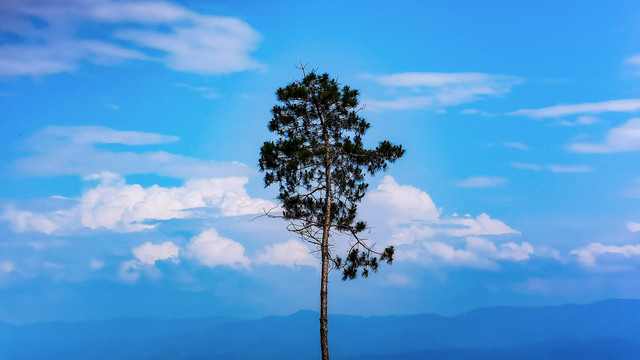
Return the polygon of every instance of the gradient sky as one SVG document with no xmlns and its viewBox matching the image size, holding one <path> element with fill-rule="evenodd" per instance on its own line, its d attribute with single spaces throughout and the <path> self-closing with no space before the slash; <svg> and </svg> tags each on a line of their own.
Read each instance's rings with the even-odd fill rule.
<svg viewBox="0 0 640 360">
<path fill-rule="evenodd" d="M 640 7 L 637 1 L 594 2 L 574 1 L 430 1 L 306 2 L 210 1 L 3 0 L 0 7 L 0 322 L 25 323 L 47 320 L 79 320 L 128 316 L 191 317 L 222 315 L 249 317 L 283 314 L 319 307 L 319 260 L 277 220 L 255 217 L 273 204 L 277 189 L 265 188 L 256 164 L 260 145 L 273 136 L 266 129 L 276 89 L 302 76 L 296 65 L 303 63 L 360 90 L 364 116 L 373 124 L 364 141 L 372 147 L 385 138 L 406 148 L 405 158 L 370 180 L 370 191 L 360 207 L 360 216 L 373 227 L 367 237 L 380 248 L 393 243 L 397 248 L 396 262 L 368 278 L 341 283 L 339 274 L 331 274 L 329 312 L 362 315 L 427 313 L 456 314 L 481 306 L 585 303 L 607 298 L 640 298 Z"/>
</svg>

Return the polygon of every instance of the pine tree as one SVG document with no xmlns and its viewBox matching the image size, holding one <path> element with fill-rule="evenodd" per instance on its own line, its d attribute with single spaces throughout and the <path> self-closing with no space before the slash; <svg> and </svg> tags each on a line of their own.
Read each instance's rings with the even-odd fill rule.
<svg viewBox="0 0 640 360">
<path fill-rule="evenodd" d="M 283 210 L 282 215 L 266 214 L 271 217 L 281 217 L 289 220 L 288 230 L 297 234 L 321 254 L 321 280 L 320 337 L 322 360 L 329 360 L 327 302 L 329 270 L 335 269 L 342 270 L 342 280 L 357 278 L 359 268 L 361 276 L 367 277 L 370 271 L 377 272 L 379 262 L 392 263 L 394 250 L 392 246 L 377 253 L 361 235 L 368 225 L 357 218 L 357 207 L 365 194 L 369 184 L 364 182 L 366 174 L 372 175 L 381 170 L 386 170 L 388 163 L 394 162 L 404 154 L 403 148 L 383 140 L 376 149 L 364 149 L 362 137 L 371 125 L 359 115 L 358 91 L 341 85 L 327 74 L 319 75 L 313 70 L 308 75 L 302 65 L 303 78 L 277 90 L 276 95 L 279 103 L 272 108 L 273 116 L 268 125 L 269 130 L 278 136 L 277 140 L 265 142 L 261 149 L 259 165 L 264 174 L 265 186 L 279 184 L 278 199 Z M 334 236 L 348 242 L 349 248 L 344 259 L 334 254 Z"/>
</svg>

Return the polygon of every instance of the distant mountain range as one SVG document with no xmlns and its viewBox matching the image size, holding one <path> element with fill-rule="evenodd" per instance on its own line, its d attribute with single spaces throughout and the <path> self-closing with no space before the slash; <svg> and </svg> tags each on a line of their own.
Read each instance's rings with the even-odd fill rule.
<svg viewBox="0 0 640 360">
<path fill-rule="evenodd" d="M 333 360 L 443 359 L 452 360 L 498 360 L 507 359 L 530 360 L 536 359 L 553 360 L 565 359 L 588 360 L 640 360 L 640 300 L 616 299 L 585 305 L 567 305 L 552 307 L 499 307 L 478 309 L 459 316 L 449 317 L 430 315 L 363 317 L 339 315 L 330 316 L 330 345 Z M 269 317 L 257 320 L 241 320 L 223 317 L 183 320 L 163 320 L 148 318 L 107 320 L 83 322 L 50 322 L 20 326 L 0 323 L 0 359 L 14 360 L 51 359 L 135 360 L 196 359 L 319 359 L 318 338 L 318 314 L 311 311 L 301 311 L 289 316 Z"/>
</svg>

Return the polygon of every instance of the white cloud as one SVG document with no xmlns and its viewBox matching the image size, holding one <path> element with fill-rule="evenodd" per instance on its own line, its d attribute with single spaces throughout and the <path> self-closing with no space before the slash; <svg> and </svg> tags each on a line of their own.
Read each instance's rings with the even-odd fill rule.
<svg viewBox="0 0 640 360">
<path fill-rule="evenodd" d="M 232 240 L 219 235 L 215 229 L 209 229 L 192 238 L 186 248 L 187 257 L 194 258 L 204 265 L 211 267 L 220 266 L 229 266 L 234 268 L 241 267 L 249 268 L 250 260 L 244 254 L 244 246 Z"/>
<path fill-rule="evenodd" d="M 519 234 L 519 232 L 511 228 L 501 221 L 497 219 L 493 219 L 485 213 L 483 213 L 474 218 L 468 217 L 458 218 L 454 217 L 442 219 L 438 222 L 446 227 L 440 228 L 440 231 L 450 236 L 460 237 L 478 235 L 492 235 L 515 234 Z"/>
<path fill-rule="evenodd" d="M 580 264 L 586 267 L 618 270 L 624 268 L 616 265 L 610 266 L 602 266 L 598 262 L 598 258 L 607 255 L 615 255 L 627 258 L 633 258 L 640 257 L 640 245 L 626 245 L 622 246 L 612 245 L 604 245 L 600 243 L 591 243 L 584 247 L 572 250 L 570 253 L 577 256 L 577 259 Z"/>
<path fill-rule="evenodd" d="M 451 246 L 441 242 L 426 242 L 422 244 L 426 250 L 427 255 L 438 259 L 448 264 L 481 268 L 496 268 L 496 263 L 488 259 L 479 257 L 478 255 L 471 251 L 466 249 L 456 249 Z"/>
<path fill-rule="evenodd" d="M 27 232 L 34 231 L 49 234 L 53 233 L 60 225 L 55 221 L 66 222 L 68 217 L 66 212 L 59 213 L 57 212 L 42 214 L 34 213 L 29 211 L 17 210 L 14 207 L 10 206 L 5 209 L 0 218 L 10 222 L 12 229 L 16 232 Z"/>
<path fill-rule="evenodd" d="M 632 118 L 621 126 L 610 129 L 603 142 L 601 143 L 574 143 L 569 145 L 568 149 L 573 152 L 584 153 L 613 153 L 631 151 L 640 151 L 640 118 Z"/>
<path fill-rule="evenodd" d="M 640 223 L 636 222 L 627 222 L 627 224 L 626 224 L 629 231 L 633 232 L 637 232 L 640 231 Z"/>
<path fill-rule="evenodd" d="M 438 108 L 472 102 L 490 97 L 501 97 L 510 92 L 512 86 L 521 83 L 522 79 L 513 76 L 478 73 L 427 73 L 414 72 L 410 73 L 401 73 L 386 75 L 364 75 L 362 76 L 401 93 L 396 99 L 380 101 L 370 100 L 363 101 L 370 110 L 393 110 L 427 108 Z"/>
<path fill-rule="evenodd" d="M 416 241 L 423 240 L 439 235 L 454 237 L 462 237 L 484 235 L 520 234 L 519 232 L 511 228 L 501 221 L 493 218 L 483 213 L 474 218 L 469 215 L 464 217 L 456 216 L 442 216 L 439 210 L 426 192 L 409 185 L 400 185 L 390 176 L 385 176 L 377 188 L 366 197 L 363 205 L 368 209 L 375 209 L 375 215 L 378 221 L 386 222 L 391 228 L 392 233 L 387 243 L 396 246 L 400 249 L 404 248 L 405 254 L 400 256 L 410 256 L 406 252 Z"/>
<path fill-rule="evenodd" d="M 387 208 L 392 209 L 397 216 L 410 219 L 413 218 L 428 220 L 437 220 L 440 215 L 440 210 L 436 208 L 435 204 L 429 195 L 425 192 L 419 189 L 409 185 L 400 185 L 390 176 L 385 176 L 375 190 L 369 194 L 367 200 L 375 202 L 384 203 Z"/>
<path fill-rule="evenodd" d="M 151 173 L 176 178 L 205 178 L 235 176 L 248 176 L 254 172 L 245 165 L 238 163 L 221 163 L 196 159 L 161 151 L 137 153 L 131 151 L 113 152 L 95 145 L 104 144 L 119 144 L 131 146 L 165 144 L 179 141 L 179 137 L 159 134 L 131 131 L 121 131 L 99 126 L 50 126 L 43 129 L 25 140 L 24 146 L 31 154 L 16 160 L 15 165 L 18 171 L 28 175 L 50 176 L 55 175 L 75 175 L 86 176 L 104 171 L 108 171 L 122 175 Z"/>
<path fill-rule="evenodd" d="M 549 107 L 536 109 L 522 109 L 509 113 L 509 115 L 521 115 L 533 118 L 537 118 L 560 117 L 581 114 L 594 114 L 608 112 L 634 112 L 640 110 L 640 99 L 623 99 L 621 100 L 614 100 L 595 103 L 585 103 L 566 105 L 557 105 Z"/>
<path fill-rule="evenodd" d="M 138 247 L 131 249 L 134 255 L 141 263 L 149 265 L 154 265 L 156 261 L 165 260 L 170 260 L 175 263 L 179 263 L 179 247 L 172 242 L 168 241 L 161 244 L 155 245 L 150 242 L 146 242 Z"/>
<path fill-rule="evenodd" d="M 534 253 L 534 249 L 532 245 L 526 242 L 524 242 L 519 245 L 511 242 L 505 244 L 501 244 L 500 249 L 496 256 L 501 259 L 505 259 L 515 261 L 521 261 L 528 260 L 533 253 Z"/>
<path fill-rule="evenodd" d="M 505 147 L 513 148 L 528 151 L 532 149 L 527 145 L 523 143 L 517 142 L 504 142 L 501 144 Z"/>
<path fill-rule="evenodd" d="M 257 256 L 255 263 L 271 265 L 282 265 L 290 267 L 301 266 L 309 266 L 319 268 L 319 260 L 313 256 L 302 242 L 297 240 L 289 240 L 289 241 L 268 246 L 266 246 L 265 251 Z"/>
<path fill-rule="evenodd" d="M 499 249 L 494 242 L 483 238 L 470 236 L 466 240 L 466 247 L 463 249 L 457 249 L 450 245 L 440 242 L 427 242 L 423 243 L 424 253 L 417 252 L 418 256 L 415 260 L 426 262 L 438 262 L 450 265 L 483 269 L 499 269 L 497 260 L 504 260 L 517 262 L 528 260 L 534 252 L 533 246 L 525 241 L 519 245 L 512 242 L 501 244 Z"/>
<path fill-rule="evenodd" d="M 457 182 L 456 185 L 460 187 L 473 188 L 486 188 L 499 186 L 507 183 L 508 179 L 501 177 L 478 176 L 474 176 L 469 178 L 462 181 Z"/>
<path fill-rule="evenodd" d="M 207 74 L 221 74 L 263 67 L 249 55 L 257 46 L 262 37 L 245 22 L 235 18 L 200 14 L 176 4 L 161 1 L 143 2 L 100 0 L 88 1 L 81 0 L 47 1 L 25 0 L 0 3 L 0 11 L 6 15 L 0 20 L 11 19 L 0 26 L 0 30 L 20 34 L 24 42 L 0 47 L 0 75 L 14 76 L 29 75 L 33 76 L 74 71 L 84 59 L 103 65 L 111 65 L 127 60 L 154 61 L 163 63 L 166 67 L 174 70 Z M 92 38 L 91 33 L 76 30 L 87 23 L 106 25 L 99 38 Z M 29 20 L 34 18 L 45 22 L 48 26 L 42 27 L 35 26 Z"/>
<path fill-rule="evenodd" d="M 249 179 L 236 177 L 192 180 L 187 181 L 184 186 L 167 188 L 156 185 L 145 188 L 137 184 L 129 185 L 119 176 L 112 173 L 104 172 L 87 178 L 101 181 L 95 187 L 87 190 L 72 208 L 40 213 L 34 213 L 27 211 L 18 211 L 9 206 L 2 215 L 2 218 L 11 222 L 14 231 L 21 232 L 36 231 L 50 234 L 58 230 L 68 231 L 84 227 L 92 229 L 104 228 L 121 232 L 131 232 L 154 228 L 158 225 L 158 221 L 198 216 L 198 209 L 210 208 L 218 212 L 213 216 L 237 216 L 262 213 L 264 209 L 271 209 L 276 205 L 266 200 L 250 198 L 244 187 Z"/>
<path fill-rule="evenodd" d="M 126 282 L 136 282 L 143 273 L 148 277 L 154 279 L 159 279 L 162 275 L 161 271 L 154 266 L 157 261 L 169 260 L 176 264 L 180 262 L 179 255 L 180 248 L 172 242 L 168 241 L 161 244 L 155 245 L 150 242 L 146 242 L 139 246 L 132 249 L 135 259 L 122 262 L 119 271 L 119 278 Z M 93 270 L 98 270 L 104 266 L 104 262 L 92 260 L 90 265 Z"/>
</svg>

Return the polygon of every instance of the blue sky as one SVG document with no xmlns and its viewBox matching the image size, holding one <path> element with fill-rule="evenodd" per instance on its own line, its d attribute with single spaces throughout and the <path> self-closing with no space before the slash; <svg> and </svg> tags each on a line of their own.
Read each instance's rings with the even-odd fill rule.
<svg viewBox="0 0 640 360">
<path fill-rule="evenodd" d="M 364 315 L 427 313 L 455 314 L 481 306 L 583 303 L 609 298 L 640 298 L 640 113 L 640 7 L 637 2 L 589 3 L 575 1 L 411 2 L 325 2 L 321 5 L 297 2 L 119 1 L 9 1 L 0 4 L 0 321 L 21 323 L 58 319 L 75 320 L 128 316 L 193 317 L 220 315 L 255 317 L 318 308 L 319 260 L 277 220 L 254 217 L 273 204 L 277 189 L 265 189 L 257 165 L 259 146 L 272 137 L 266 129 L 276 89 L 302 76 L 296 65 L 304 62 L 360 91 L 365 117 L 373 124 L 365 140 L 371 147 L 384 138 L 406 147 L 406 155 L 386 172 L 370 179 L 370 191 L 360 207 L 360 214 L 372 227 L 369 239 L 380 247 L 392 244 L 398 250 L 395 264 L 366 279 L 341 283 L 339 274 L 331 275 L 330 312 Z"/>
</svg>

